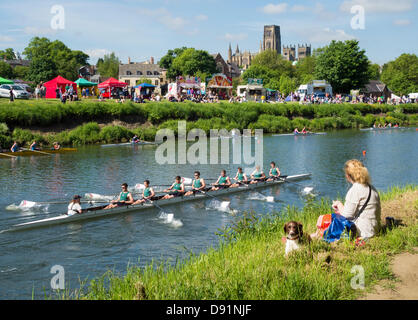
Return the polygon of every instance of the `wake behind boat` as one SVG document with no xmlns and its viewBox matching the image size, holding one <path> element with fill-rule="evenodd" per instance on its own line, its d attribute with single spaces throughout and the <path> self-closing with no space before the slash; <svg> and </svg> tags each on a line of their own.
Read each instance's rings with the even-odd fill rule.
<svg viewBox="0 0 418 320">
<path fill-rule="evenodd" d="M 215 191 L 210 191 L 189 196 L 181 196 L 168 199 L 152 201 L 136 205 L 121 206 L 109 209 L 105 209 L 106 205 L 87 209 L 81 214 L 77 214 L 69 216 L 65 214 L 55 217 L 13 225 L 10 229 L 1 231 L 0 233 L 7 232 L 11 232 L 37 228 L 46 227 L 62 224 L 115 215 L 144 210 L 154 208 L 158 208 L 178 203 L 200 200 L 204 200 L 219 196 L 225 195 L 267 187 L 285 183 L 288 181 L 295 181 L 309 178 L 312 175 L 309 173 L 282 177 L 277 180 L 260 182 L 255 184 L 244 185 L 236 188 L 226 188 Z"/>
<path fill-rule="evenodd" d="M 7 151 L 3 152 L 2 153 L 0 149 L 0 156 L 10 156 L 14 157 L 25 156 L 37 156 L 51 154 L 55 154 L 70 153 L 75 152 L 78 150 L 75 148 L 62 148 L 57 150 L 45 149 L 37 150 L 31 151 L 33 150 L 25 149 L 20 151 L 14 152 Z"/>
</svg>

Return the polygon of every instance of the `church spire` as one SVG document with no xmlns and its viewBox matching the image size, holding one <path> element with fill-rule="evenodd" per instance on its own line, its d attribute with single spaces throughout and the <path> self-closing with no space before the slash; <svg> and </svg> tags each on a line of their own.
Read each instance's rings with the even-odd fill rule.
<svg viewBox="0 0 418 320">
<path fill-rule="evenodd" d="M 240 53 L 238 44 L 237 43 L 236 54 L 239 54 Z"/>
<path fill-rule="evenodd" d="M 231 43 L 229 43 L 228 57 L 228 61 L 231 62 L 232 62 L 232 50 Z"/>
</svg>

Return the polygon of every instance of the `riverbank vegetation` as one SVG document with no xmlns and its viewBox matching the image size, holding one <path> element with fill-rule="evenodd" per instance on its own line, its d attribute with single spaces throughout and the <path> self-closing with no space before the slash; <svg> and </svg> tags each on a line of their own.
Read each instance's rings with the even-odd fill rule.
<svg viewBox="0 0 418 320">
<path fill-rule="evenodd" d="M 374 124 L 397 123 L 402 126 L 418 125 L 418 104 L 389 105 L 349 104 L 315 105 L 301 105 L 294 103 L 282 104 L 239 103 L 232 104 L 228 103 L 208 104 L 157 102 L 144 104 L 90 101 L 83 101 L 64 104 L 53 101 L 20 101 L 10 104 L 5 100 L 0 100 L 0 123 L 4 124 L 0 136 L 0 142 L 3 148 L 7 148 L 12 140 L 17 140 L 21 145 L 37 138 L 42 145 L 58 141 L 64 145 L 79 145 L 86 144 L 124 142 L 128 140 L 135 134 L 145 140 L 153 140 L 157 129 L 169 128 L 177 132 L 177 120 L 187 120 L 187 129 L 199 128 L 209 133 L 210 129 L 263 129 L 265 133 L 281 133 L 290 132 L 296 127 L 307 127 L 312 131 L 370 127 Z M 118 121 L 126 125 L 112 126 L 114 121 Z"/>
<path fill-rule="evenodd" d="M 382 194 L 382 221 L 387 216 L 393 216 L 397 219 L 402 219 L 403 225 L 390 229 L 385 229 L 377 236 L 371 239 L 363 246 L 357 247 L 350 240 L 342 240 L 331 245 L 317 240 L 292 253 L 288 258 L 284 257 L 283 228 L 284 223 L 291 220 L 301 221 L 305 233 L 314 233 L 318 216 L 330 212 L 331 203 L 327 198 L 316 201 L 308 201 L 303 209 L 288 207 L 281 212 L 276 212 L 266 215 L 247 214 L 240 218 L 232 225 L 219 232 L 221 240 L 217 248 L 209 248 L 206 253 L 194 255 L 183 261 L 154 262 L 143 268 L 136 266 L 129 266 L 125 274 L 121 275 L 110 271 L 101 277 L 84 284 L 80 290 L 60 292 L 59 297 L 63 299 L 224 299 L 355 299 L 371 289 L 381 279 L 395 280 L 390 269 L 390 261 L 395 254 L 418 247 L 418 223 L 414 213 L 418 208 L 418 185 L 410 185 L 403 187 L 395 187 Z M 355 266 L 360 266 L 364 269 L 365 281 L 365 290 L 353 289 L 350 284 L 354 276 L 351 269 Z"/>
</svg>

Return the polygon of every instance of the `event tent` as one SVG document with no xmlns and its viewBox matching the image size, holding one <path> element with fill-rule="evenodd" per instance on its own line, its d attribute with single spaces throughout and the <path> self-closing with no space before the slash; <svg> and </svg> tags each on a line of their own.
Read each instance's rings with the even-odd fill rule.
<svg viewBox="0 0 418 320">
<path fill-rule="evenodd" d="M 141 83 L 143 84 L 140 84 L 134 87 L 137 88 L 153 88 L 157 87 L 151 84 L 145 83 Z"/>
<path fill-rule="evenodd" d="M 91 87 L 96 86 L 99 84 L 91 82 L 83 78 L 79 78 L 79 79 L 74 82 L 76 83 L 78 87 Z"/>
<path fill-rule="evenodd" d="M 65 92 L 65 87 L 70 84 L 73 88 L 75 93 L 77 89 L 77 84 L 64 78 L 60 76 L 59 76 L 43 84 L 46 88 L 46 93 L 45 98 L 53 99 L 57 98 L 56 89 L 59 88 L 61 92 Z"/>
<path fill-rule="evenodd" d="M 124 82 L 119 81 L 114 78 L 109 78 L 109 79 L 99 84 L 98 87 L 101 89 L 118 88 L 126 87 L 128 85 Z"/>
<path fill-rule="evenodd" d="M 11 80 L 10 80 L 0 77 L 0 85 L 5 84 L 13 84 L 15 83 Z"/>
</svg>

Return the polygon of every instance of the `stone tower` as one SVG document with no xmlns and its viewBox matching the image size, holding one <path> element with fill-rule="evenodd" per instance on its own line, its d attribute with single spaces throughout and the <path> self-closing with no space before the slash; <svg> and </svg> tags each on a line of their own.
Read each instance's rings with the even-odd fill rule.
<svg viewBox="0 0 418 320">
<path fill-rule="evenodd" d="M 228 55 L 228 61 L 232 61 L 232 50 L 231 43 L 229 44 Z"/>
<path fill-rule="evenodd" d="M 311 45 L 308 46 L 307 44 L 300 46 L 298 43 L 298 60 L 300 60 L 308 56 L 311 56 Z"/>
<path fill-rule="evenodd" d="M 296 60 L 296 48 L 297 47 L 289 45 L 291 46 L 283 46 L 283 57 L 287 60 L 292 62 Z"/>
<path fill-rule="evenodd" d="M 268 26 L 264 26 L 263 51 L 269 50 L 273 50 L 277 51 L 278 54 L 281 54 L 281 43 L 280 26 L 272 25 Z"/>
</svg>

